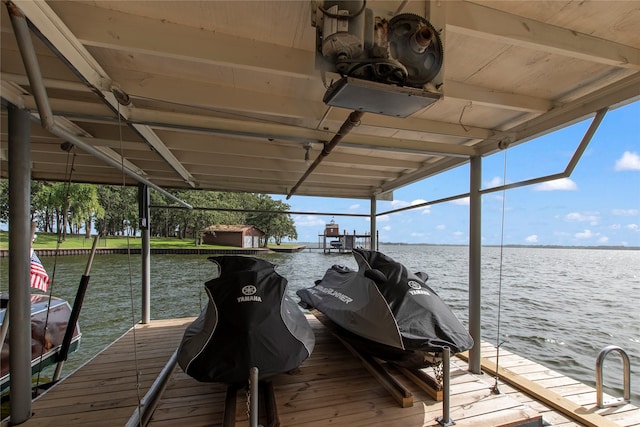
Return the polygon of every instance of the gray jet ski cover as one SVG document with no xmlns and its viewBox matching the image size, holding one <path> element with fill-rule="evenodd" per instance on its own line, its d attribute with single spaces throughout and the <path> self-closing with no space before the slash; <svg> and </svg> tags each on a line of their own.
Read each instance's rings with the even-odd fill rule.
<svg viewBox="0 0 640 427">
<path fill-rule="evenodd" d="M 205 283 L 209 301 L 202 313 L 186 330 L 178 350 L 177 361 L 184 372 L 199 381 L 238 384 L 246 384 L 251 367 L 258 367 L 260 379 L 297 368 L 311 353 L 315 343 L 314 334 L 305 316 L 297 304 L 285 292 L 288 281 L 275 271 L 275 265 L 261 259 L 244 256 L 221 256 L 207 258 L 219 266 L 220 276 Z"/>
<path fill-rule="evenodd" d="M 297 294 L 301 299 L 301 306 L 315 308 L 336 324 L 359 337 L 401 350 L 439 352 L 448 347 L 453 354 L 470 349 L 473 345 L 473 340 L 465 328 L 449 307 L 426 282 L 428 276 L 425 272 L 412 273 L 402 264 L 379 252 L 360 249 L 354 249 L 353 254 L 360 269 L 356 272 L 347 267 L 334 265 L 314 287 L 299 290 Z"/>
</svg>

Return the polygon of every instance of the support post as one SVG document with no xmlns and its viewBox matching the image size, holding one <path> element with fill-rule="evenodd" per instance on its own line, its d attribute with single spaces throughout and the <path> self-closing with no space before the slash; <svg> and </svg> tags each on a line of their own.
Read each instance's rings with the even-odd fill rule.
<svg viewBox="0 0 640 427">
<path fill-rule="evenodd" d="M 443 372 L 443 416 L 436 418 L 439 424 L 445 427 L 450 426 L 456 424 L 450 417 L 450 349 L 447 347 L 445 347 L 442 352 L 443 358 L 443 364 L 442 368 Z"/>
<path fill-rule="evenodd" d="M 257 367 L 250 368 L 249 384 L 250 390 L 249 397 L 250 401 L 249 404 L 250 420 L 249 427 L 258 427 L 259 415 L 259 371 Z"/>
<path fill-rule="evenodd" d="M 376 229 L 377 225 L 376 220 L 377 209 L 376 198 L 375 194 L 371 196 L 370 202 L 370 250 L 377 250 L 377 236 Z"/>
<path fill-rule="evenodd" d="M 142 316 L 141 321 L 144 325 L 150 323 L 151 317 L 150 310 L 151 306 L 150 299 L 150 245 L 150 239 L 149 220 L 150 216 L 149 189 L 147 185 L 141 183 L 138 187 L 139 216 L 141 235 L 141 251 L 142 267 L 141 271 L 142 289 Z"/>
<path fill-rule="evenodd" d="M 469 352 L 469 371 L 475 374 L 481 374 L 481 195 L 480 191 L 482 166 L 481 157 L 475 156 L 470 159 L 470 179 L 469 244 L 469 332 L 474 341 L 474 345 Z"/>
<path fill-rule="evenodd" d="M 11 380 L 10 395 L 11 404 L 10 411 L 11 424 L 15 425 L 27 421 L 31 415 L 31 327 L 30 276 L 31 227 L 30 212 L 30 113 L 10 104 L 8 108 L 8 119 L 9 199 L 9 288 L 11 316 L 11 322 L 9 326 L 10 360 L 10 376 Z"/>
</svg>

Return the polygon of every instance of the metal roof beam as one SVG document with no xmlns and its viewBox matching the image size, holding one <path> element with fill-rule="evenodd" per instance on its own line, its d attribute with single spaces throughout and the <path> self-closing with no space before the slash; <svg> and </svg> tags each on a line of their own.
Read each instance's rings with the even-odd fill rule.
<svg viewBox="0 0 640 427">
<path fill-rule="evenodd" d="M 50 107 L 36 55 L 30 35 L 26 19 L 21 10 L 9 3 L 7 6 L 15 34 L 21 53 L 24 65 L 27 72 L 32 89 L 36 97 L 41 125 L 47 130 L 65 140 L 79 146 L 85 151 L 90 153 L 138 181 L 147 185 L 188 208 L 192 207 L 131 170 L 82 141 L 79 137 L 58 125 Z"/>
<path fill-rule="evenodd" d="M 223 118 L 201 115 L 149 110 L 144 108 L 135 108 L 128 111 L 129 122 L 136 126 L 153 128 L 180 129 L 230 135 L 277 139 L 302 143 L 309 142 L 323 143 L 331 137 L 331 132 L 284 124 Z M 386 149 L 385 147 L 417 153 L 466 157 L 474 155 L 475 151 L 469 146 L 403 138 L 384 137 L 364 134 L 353 133 L 346 136 L 341 145 L 347 147 L 356 147 L 376 149 Z M 403 124 L 406 129 L 437 134 L 458 136 L 462 138 L 483 139 L 490 137 L 493 132 L 479 128 L 469 128 L 468 134 L 457 124 L 407 118 Z M 68 117 L 75 116 L 79 120 L 103 117 L 104 109 L 102 105 L 83 102 L 55 99 L 50 99 L 50 105 L 55 114 L 63 114 Z M 399 126 L 384 116 L 377 116 L 373 119 L 363 119 L 362 126 L 390 127 Z M 37 104 L 31 95 L 23 95 L 21 99 L 25 108 L 35 110 Z"/>
<path fill-rule="evenodd" d="M 54 48 L 85 81 L 89 85 L 101 94 L 107 104 L 126 119 L 129 114 L 129 108 L 121 105 L 112 92 L 113 83 L 108 75 L 82 44 L 50 7 L 46 2 L 20 2 L 19 7 L 21 11 Z M 131 125 L 185 181 L 193 187 L 197 187 L 193 178 L 189 173 L 180 163 L 151 129 L 143 125 Z"/>
<path fill-rule="evenodd" d="M 590 94 L 558 107 L 504 132 L 499 132 L 476 146 L 479 153 L 484 156 L 491 154 L 499 150 L 504 143 L 511 144 L 524 142 L 573 124 L 594 114 L 601 109 L 628 103 L 640 99 L 640 72 L 639 72 Z"/>
</svg>

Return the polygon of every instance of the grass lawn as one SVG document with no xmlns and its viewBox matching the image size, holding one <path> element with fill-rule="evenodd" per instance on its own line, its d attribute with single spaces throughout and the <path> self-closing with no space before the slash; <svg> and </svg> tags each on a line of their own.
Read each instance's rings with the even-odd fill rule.
<svg viewBox="0 0 640 427">
<path fill-rule="evenodd" d="M 150 242 L 150 248 L 176 249 L 195 248 L 220 249 L 235 248 L 230 246 L 225 246 L 204 244 L 196 246 L 193 238 L 184 239 L 174 238 L 159 238 L 151 237 Z M 98 248 L 140 248 L 142 240 L 138 237 L 107 237 L 105 238 L 100 238 L 97 244 Z M 68 235 L 66 239 L 60 243 L 59 248 L 65 249 L 91 248 L 94 237 L 86 238 L 82 235 Z M 34 249 L 56 249 L 58 246 L 58 238 L 57 234 L 43 233 L 37 233 L 33 246 Z M 0 231 L 0 250 L 6 250 L 8 247 L 8 231 Z M 298 244 L 292 243 L 282 243 L 281 245 L 269 244 L 268 247 L 286 248 L 299 246 Z"/>
</svg>

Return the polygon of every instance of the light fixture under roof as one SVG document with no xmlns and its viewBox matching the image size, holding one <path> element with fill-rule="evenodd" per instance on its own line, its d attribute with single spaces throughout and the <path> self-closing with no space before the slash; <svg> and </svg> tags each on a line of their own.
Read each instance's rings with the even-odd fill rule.
<svg viewBox="0 0 640 427">
<path fill-rule="evenodd" d="M 422 89 L 407 87 L 402 87 L 349 77 L 344 77 L 331 85 L 325 93 L 323 100 L 328 105 L 350 109 L 404 118 L 432 104 L 440 98 L 440 94 L 428 92 Z"/>
</svg>

